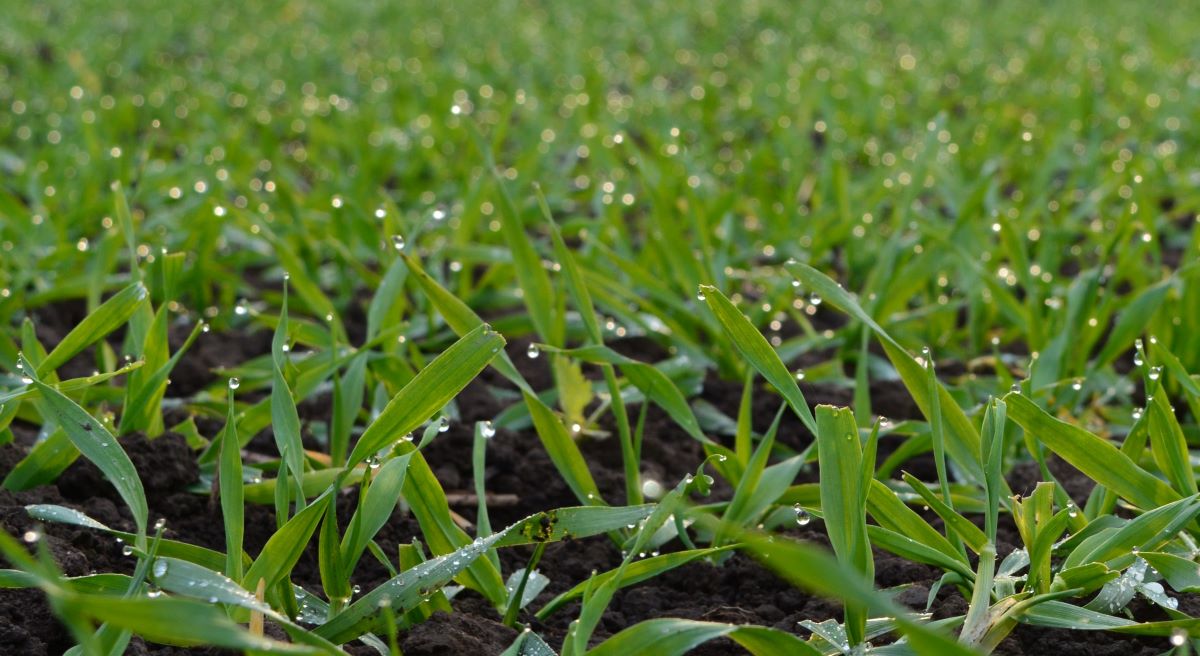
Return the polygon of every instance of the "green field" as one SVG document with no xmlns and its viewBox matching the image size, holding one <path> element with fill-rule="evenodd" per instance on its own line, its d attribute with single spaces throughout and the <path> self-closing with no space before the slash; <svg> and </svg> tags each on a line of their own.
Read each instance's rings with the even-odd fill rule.
<svg viewBox="0 0 1200 656">
<path fill-rule="evenodd" d="M 204 644 L 255 654 L 726 654 L 1190 654 L 1200 643 L 1200 505 L 1192 446 L 1200 447 L 1200 162 L 1195 155 L 1200 117 L 1200 3 L 738 2 L 170 3 L 50 2 L 9 5 L 0 27 L 0 561 L 0 653 L 201 654 Z"/>
</svg>

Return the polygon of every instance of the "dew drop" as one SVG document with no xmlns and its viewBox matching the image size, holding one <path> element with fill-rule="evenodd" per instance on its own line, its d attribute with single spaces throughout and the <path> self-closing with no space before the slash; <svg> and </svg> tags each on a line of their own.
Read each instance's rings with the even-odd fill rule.
<svg viewBox="0 0 1200 656">
<path fill-rule="evenodd" d="M 803 369 L 797 369 L 794 374 L 797 381 L 802 381 L 805 379 L 806 375 Z"/>
<path fill-rule="evenodd" d="M 450 426 L 450 419 L 444 415 L 440 417 L 437 429 L 439 433 L 444 433 L 448 431 Z"/>
<path fill-rule="evenodd" d="M 794 507 L 795 518 L 796 522 L 799 526 L 807 526 L 811 521 L 812 517 L 800 504 L 796 504 Z"/>
<path fill-rule="evenodd" d="M 1170 642 L 1173 646 L 1179 647 L 1185 644 L 1187 636 L 1187 632 L 1182 629 L 1175 629 L 1171 631 Z"/>
<path fill-rule="evenodd" d="M 1153 381 L 1157 381 L 1161 376 L 1162 370 L 1162 366 L 1156 366 L 1152 367 L 1148 373 L 1149 380 Z"/>
<path fill-rule="evenodd" d="M 642 483 L 642 492 L 645 497 L 652 500 L 660 498 L 664 491 L 662 484 L 657 480 L 650 478 L 645 478 Z"/>
<path fill-rule="evenodd" d="M 41 539 L 41 534 L 38 530 L 32 529 L 27 531 L 23 534 L 23 538 L 24 542 L 32 544 L 37 542 Z"/>
<path fill-rule="evenodd" d="M 697 300 L 702 302 L 706 301 L 706 296 L 702 288 L 698 290 L 697 295 Z"/>
<path fill-rule="evenodd" d="M 1140 353 L 1141 352 L 1135 352 L 1133 359 L 1133 364 L 1138 367 L 1142 366 L 1144 363 L 1144 361 Z"/>
<path fill-rule="evenodd" d="M 1138 420 L 1142 418 L 1143 414 L 1143 409 L 1139 407 L 1135 407 L 1132 411 L 1132 417 L 1134 420 Z"/>
<path fill-rule="evenodd" d="M 121 551 L 124 556 L 130 556 L 133 554 L 134 550 L 132 546 L 127 544 L 123 546 Z"/>
<path fill-rule="evenodd" d="M 1072 503 L 1068 503 L 1066 507 L 1067 513 L 1069 518 L 1074 518 L 1078 516 L 1078 510 L 1076 506 Z"/>
<path fill-rule="evenodd" d="M 156 531 L 165 529 L 166 524 L 166 518 L 160 518 L 154 523 L 154 528 Z"/>
<path fill-rule="evenodd" d="M 479 429 L 482 437 L 486 439 L 490 439 L 496 435 L 496 428 L 491 420 L 481 422 Z"/>
<path fill-rule="evenodd" d="M 1076 379 L 1071 386 L 1073 390 L 1078 391 L 1082 390 L 1083 384 L 1082 379 Z"/>
<path fill-rule="evenodd" d="M 405 239 L 401 234 L 397 234 L 392 236 L 392 245 L 395 251 L 401 251 L 405 249 L 406 243 Z"/>
<path fill-rule="evenodd" d="M 1015 394 L 1021 394 L 1021 385 L 1018 383 L 1013 383 L 1010 389 L 1011 392 Z"/>
<path fill-rule="evenodd" d="M 228 385 L 229 389 L 234 390 L 238 389 L 240 386 L 240 379 L 237 377 L 231 377 L 228 381 Z"/>
<path fill-rule="evenodd" d="M 822 297 L 819 294 L 811 293 L 808 300 L 811 305 L 815 306 L 819 306 L 823 301 Z"/>
<path fill-rule="evenodd" d="M 352 593 L 355 594 L 360 594 L 361 592 L 361 586 L 356 584 L 352 587 Z"/>
<path fill-rule="evenodd" d="M 158 589 L 152 589 L 147 592 L 147 596 L 150 598 L 157 598 L 162 596 L 162 591 Z"/>
<path fill-rule="evenodd" d="M 535 359 L 539 357 L 540 353 L 540 348 L 535 344 L 530 344 L 526 350 L 526 354 L 529 359 Z"/>
<path fill-rule="evenodd" d="M 153 572 L 155 577 L 162 577 L 166 575 L 168 571 L 168 561 L 161 558 L 156 560 L 153 566 Z"/>
</svg>

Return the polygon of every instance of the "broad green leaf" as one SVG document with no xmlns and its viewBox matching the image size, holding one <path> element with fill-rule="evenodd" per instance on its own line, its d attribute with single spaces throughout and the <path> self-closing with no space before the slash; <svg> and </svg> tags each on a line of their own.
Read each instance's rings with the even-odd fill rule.
<svg viewBox="0 0 1200 656">
<path fill-rule="evenodd" d="M 1154 508 L 1179 499 L 1179 494 L 1159 479 L 1144 470 L 1108 442 L 1083 429 L 1052 417 L 1025 396 L 1011 392 L 1003 398 L 1008 407 L 1008 416 L 1041 443 L 1090 478 L 1141 508 Z"/>
<path fill-rule="evenodd" d="M 288 361 L 288 323 L 287 284 L 285 281 L 281 310 L 272 342 L 272 382 L 270 398 L 272 431 L 277 449 L 289 471 L 288 480 L 297 485 L 302 485 L 304 474 L 304 457 L 300 422 L 295 400 L 284 374 Z"/>
<path fill-rule="evenodd" d="M 57 390 L 34 378 L 31 384 L 41 392 L 44 402 L 51 411 L 71 442 L 85 457 L 99 468 L 131 510 L 139 535 L 145 535 L 148 515 L 148 507 L 143 487 L 134 465 L 117 440 L 102 423 L 96 420 L 82 408 Z"/>
<path fill-rule="evenodd" d="M 1147 404 L 1145 411 L 1149 421 L 1148 430 L 1152 454 L 1157 465 L 1178 493 L 1185 495 L 1198 493 L 1196 477 L 1192 467 L 1186 438 L 1176 418 L 1166 393 L 1158 393 Z"/>
<path fill-rule="evenodd" d="M 1064 560 L 1063 567 L 1071 567 L 1094 562 L 1108 562 L 1114 559 L 1129 557 L 1134 549 L 1156 550 L 1182 530 L 1200 514 L 1200 497 L 1194 495 L 1151 510 L 1127 522 L 1120 528 L 1102 531 L 1080 543 Z"/>
<path fill-rule="evenodd" d="M 1141 551 L 1138 555 L 1162 575 L 1173 589 L 1179 592 L 1193 593 L 1200 592 L 1200 569 L 1194 560 L 1170 553 Z"/>
</svg>

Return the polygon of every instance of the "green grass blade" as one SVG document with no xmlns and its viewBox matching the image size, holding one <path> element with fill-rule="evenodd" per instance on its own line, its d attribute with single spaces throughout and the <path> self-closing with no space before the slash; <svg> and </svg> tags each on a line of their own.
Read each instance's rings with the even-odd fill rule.
<svg viewBox="0 0 1200 656">
<path fill-rule="evenodd" d="M 465 303 L 438 283 L 424 271 L 416 260 L 407 255 L 401 254 L 404 260 L 414 275 L 416 280 L 432 304 L 454 332 L 461 337 L 484 324 L 483 320 Z M 535 393 L 524 378 L 517 370 L 506 352 L 501 351 L 491 364 L 498 371 L 522 390 L 531 394 Z"/>
<path fill-rule="evenodd" d="M 536 431 L 552 462 L 581 503 L 588 504 L 603 503 L 602 499 L 585 459 L 561 420 L 543 403 L 536 397 L 527 392 L 523 392 L 524 399 L 529 410 Z"/>
<path fill-rule="evenodd" d="M 255 588 L 260 580 L 265 580 L 268 591 L 287 577 L 295 566 L 325 513 L 325 505 L 332 502 L 334 498 L 333 493 L 328 493 L 293 516 L 278 530 L 270 537 L 260 553 L 242 579 L 247 588 Z"/>
<path fill-rule="evenodd" d="M 288 483 L 302 487 L 304 474 L 304 451 L 302 441 L 300 422 L 296 404 L 284 373 L 288 363 L 289 334 L 288 325 L 288 300 L 287 283 L 285 279 L 281 310 L 272 342 L 272 383 L 270 399 L 272 431 L 275 443 L 282 459 L 288 468 Z"/>
<path fill-rule="evenodd" d="M 755 656 L 819 656 L 821 652 L 794 635 L 775 629 L 750 625 L 737 625 L 668 618 L 658 618 L 641 622 L 623 630 L 588 652 L 589 656 L 623 656 L 627 654 L 653 654 L 661 656 L 675 656 L 687 653 L 705 642 L 721 637 L 727 637 L 739 643 Z"/>
<path fill-rule="evenodd" d="M 38 376 L 46 376 L 54 371 L 88 346 L 103 338 L 127 322 L 148 297 L 148 291 L 142 283 L 138 282 L 126 287 L 110 298 L 92 312 L 74 328 L 63 339 L 37 367 Z"/>
<path fill-rule="evenodd" d="M 181 646 L 211 645 L 235 649 L 287 654 L 314 654 L 329 653 L 314 647 L 284 643 L 251 634 L 235 623 L 218 607 L 191 600 L 166 596 L 156 598 L 144 597 L 117 598 L 107 595 L 73 595 L 63 601 L 63 606 L 68 612 L 77 613 L 109 625 L 134 632 L 152 642 Z"/>
<path fill-rule="evenodd" d="M 787 269 L 807 287 L 826 301 L 840 308 L 868 326 L 874 331 L 890 360 L 924 415 L 928 418 L 933 417 L 933 401 L 925 371 L 919 363 L 868 315 L 847 291 L 823 273 L 803 263 L 788 263 Z M 936 386 L 940 409 L 947 431 L 945 445 L 947 454 L 974 483 L 983 484 L 984 478 L 981 466 L 980 447 L 981 439 L 974 425 L 940 381 Z"/>
<path fill-rule="evenodd" d="M 602 584 L 610 578 L 619 577 L 617 587 L 623 587 L 648 580 L 665 572 L 700 558 L 705 558 L 737 547 L 737 545 L 727 545 L 720 547 L 714 547 L 667 553 L 630 562 L 623 570 L 615 569 L 597 575 L 560 594 L 545 604 L 535 615 L 540 619 L 544 619 L 571 601 L 581 598 L 588 584 Z"/>
<path fill-rule="evenodd" d="M 465 335 L 428 365 L 397 393 L 357 442 L 347 462 L 351 467 L 360 463 L 383 448 L 398 441 L 401 437 L 415 429 L 440 410 L 464 388 L 501 350 L 505 342 L 499 334 L 485 325 L 480 325 Z"/>
<path fill-rule="evenodd" d="M 816 416 L 822 510 L 825 527 L 834 551 L 840 562 L 854 569 L 869 579 L 873 578 L 873 565 L 866 525 L 866 495 L 863 489 L 863 450 L 853 412 L 848 409 L 822 405 L 817 408 Z M 866 611 L 860 604 L 848 603 L 846 607 L 846 630 L 852 646 L 860 644 L 865 638 Z"/>
<path fill-rule="evenodd" d="M 242 561 L 244 526 L 244 497 L 243 466 L 238 438 L 235 418 L 234 389 L 228 389 L 228 404 L 226 424 L 220 438 L 218 466 L 218 491 L 223 520 L 226 546 L 226 564 L 224 569 L 226 576 L 236 581 L 242 581 Z"/>
<path fill-rule="evenodd" d="M 388 521 L 400 498 L 412 456 L 411 453 L 398 456 L 385 463 L 372 478 L 370 484 L 362 492 L 363 500 L 353 516 L 341 543 L 341 558 L 345 572 L 350 573 L 366 549 L 369 542 Z"/>
<path fill-rule="evenodd" d="M 763 336 L 736 307 L 716 287 L 701 285 L 703 299 L 720 323 L 727 337 L 754 368 L 783 395 L 788 404 L 812 434 L 816 434 L 817 428 L 815 419 L 794 377 L 788 370 L 775 351 Z"/>
</svg>

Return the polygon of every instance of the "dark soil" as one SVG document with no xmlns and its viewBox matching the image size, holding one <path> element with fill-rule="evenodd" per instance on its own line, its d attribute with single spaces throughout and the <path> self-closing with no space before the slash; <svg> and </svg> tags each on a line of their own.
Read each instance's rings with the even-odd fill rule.
<svg viewBox="0 0 1200 656">
<path fill-rule="evenodd" d="M 595 634 L 598 641 L 640 621 L 663 616 L 770 626 L 804 635 L 797 621 L 841 618 L 839 604 L 798 591 L 740 553 L 718 566 L 697 561 L 617 593 Z M 187 491 L 200 479 L 193 455 L 181 436 L 169 433 L 149 441 L 139 434 L 121 440 L 142 477 L 150 503 L 151 519 L 166 518 L 167 537 L 221 550 L 225 549 L 220 514 L 207 497 Z M 537 511 L 577 504 L 533 432 L 500 430 L 489 445 L 486 474 L 490 518 L 494 526 L 507 525 Z M 468 521 L 476 520 L 470 457 L 474 421 L 494 418 L 505 406 L 493 392 L 512 385 L 489 369 L 456 399 L 460 419 L 426 449 L 425 457 L 450 498 L 452 509 Z M 517 636 L 482 598 L 466 590 L 454 599 L 455 614 L 438 614 L 399 637 L 405 655 L 498 654 Z M 80 460 L 67 469 L 54 484 L 19 493 L 0 489 L 0 528 L 18 536 L 35 526 L 22 507 L 37 502 L 74 507 L 111 526 L 132 529 L 132 522 L 118 495 L 91 463 Z M 0 590 L 0 654 L 61 654 L 72 642 L 38 591 Z M 1097 632 L 1067 632 L 1020 626 L 996 653 L 1011 655 L 1120 654 L 1124 656 L 1159 654 L 1169 648 L 1165 641 Z M 169 395 L 186 398 L 214 381 L 213 369 L 230 366 L 269 349 L 269 335 L 233 333 L 203 336 L 174 373 Z M 95 572 L 130 572 L 134 564 L 113 540 L 94 531 L 59 525 L 44 526 L 45 543 L 65 574 L 74 576 Z M 620 551 L 604 537 L 548 545 L 538 569 L 551 580 L 531 610 L 597 572 L 611 569 L 620 563 Z M 643 452 L 643 475 L 670 486 L 699 466 L 704 450 L 655 407 L 648 411 Z M 898 601 L 922 612 L 930 589 L 941 576 L 938 570 L 876 551 L 876 579 L 880 588 L 895 588 Z M 622 468 L 617 438 L 584 437 L 580 445 L 604 498 L 615 505 L 624 501 Z M 895 419 L 920 418 L 919 410 L 898 382 L 874 381 L 872 391 L 875 412 Z M 256 555 L 276 526 L 272 509 L 264 505 L 247 507 L 245 549 Z M 386 554 L 420 536 L 416 520 L 398 510 L 376 538 Z M 573 603 L 541 622 L 528 613 L 521 619 L 557 647 L 580 607 Z M 704 384 L 703 398 L 730 416 L 736 416 L 742 385 L 709 377 Z M 535 389 L 552 385 L 546 358 L 531 360 L 524 356 L 525 343 L 516 340 L 507 348 Z M 0 447 L 0 476 L 6 475 L 28 450 L 35 432 L 18 424 L 16 444 Z M 293 581 L 318 594 L 321 590 L 314 540 L 293 573 Z M 754 429 L 766 431 L 781 401 L 763 388 L 754 395 Z M 1090 482 L 1059 460 L 1050 462 L 1053 473 L 1081 504 Z M 850 391 L 827 385 L 803 384 L 809 403 L 851 404 Z M 812 438 L 790 412 L 782 420 L 778 441 L 793 449 L 803 448 Z M 386 570 L 368 556 L 362 560 L 352 579 L 366 591 L 387 580 Z M 958 590 L 943 588 L 931 608 L 937 618 L 963 613 L 967 605 Z M 653 362 L 665 355 L 656 343 L 642 339 L 614 345 L 624 353 Z M 221 650 L 171 648 L 134 641 L 128 654 L 221 654 Z M 302 404 L 305 423 L 329 420 L 331 399 L 320 395 Z M 1022 465 L 1010 478 L 1015 493 L 1026 492 L 1038 478 L 1037 469 Z M 526 547 L 501 552 L 505 573 L 525 565 L 532 551 Z M 729 640 L 706 643 L 693 653 L 713 655 L 746 653 Z M 336 501 L 342 527 L 355 509 L 358 493 L 348 489 Z M 819 522 L 791 530 L 792 537 L 828 544 Z M 929 458 L 918 458 L 902 468 L 928 480 L 934 475 Z M 247 448 L 269 456 L 274 442 L 260 435 Z M 1008 525 L 1001 541 L 1004 553 L 1020 541 Z M 729 498 L 730 489 L 718 483 L 711 499 Z M 373 654 L 361 644 L 346 646 L 352 654 Z M 1152 609 L 1143 608 L 1146 618 L 1158 617 Z M 809 470 L 803 480 L 815 480 L 816 472 Z M 1186 610 L 1195 600 L 1180 599 Z M 615 434 L 611 424 L 598 427 Z"/>
</svg>

